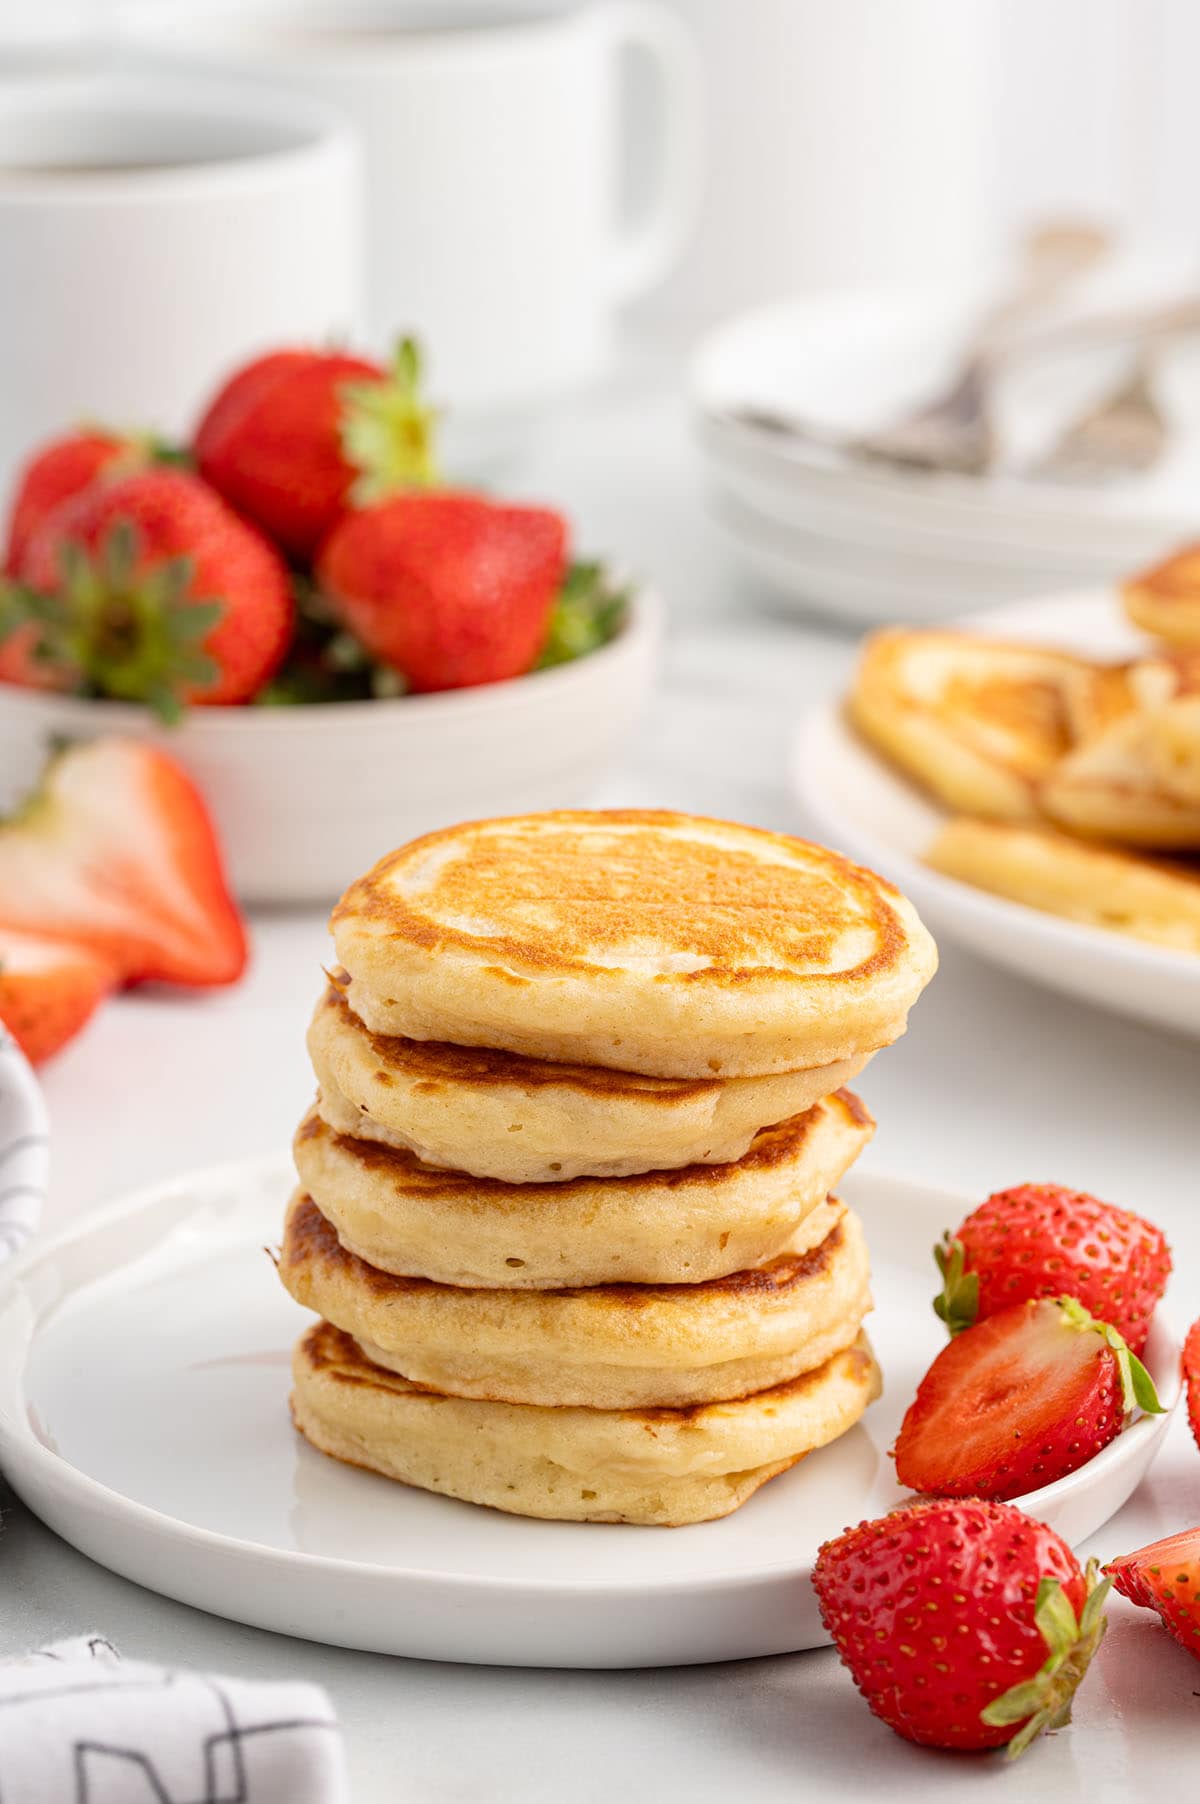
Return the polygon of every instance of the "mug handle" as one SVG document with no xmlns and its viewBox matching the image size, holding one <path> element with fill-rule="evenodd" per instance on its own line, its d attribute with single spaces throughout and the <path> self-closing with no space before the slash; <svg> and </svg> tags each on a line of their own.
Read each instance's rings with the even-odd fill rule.
<svg viewBox="0 0 1200 1804">
<path fill-rule="evenodd" d="M 691 35 L 675 17 L 651 0 L 615 0 L 601 11 L 613 59 L 628 49 L 647 58 L 653 69 L 658 96 L 656 114 L 660 129 L 657 168 L 650 180 L 651 198 L 643 216 L 617 232 L 609 259 L 608 290 L 614 302 L 628 301 L 656 283 L 673 264 L 699 209 L 703 163 L 703 98 L 700 56 Z"/>
</svg>

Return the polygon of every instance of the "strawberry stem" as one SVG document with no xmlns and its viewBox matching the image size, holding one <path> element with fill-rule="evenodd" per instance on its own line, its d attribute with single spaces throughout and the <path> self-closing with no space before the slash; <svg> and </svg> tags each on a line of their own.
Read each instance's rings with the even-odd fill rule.
<svg viewBox="0 0 1200 1804">
<path fill-rule="evenodd" d="M 359 473 L 350 491 L 351 502 L 358 507 L 367 506 L 403 489 L 437 487 L 441 480 L 435 447 L 437 414 L 425 401 L 421 391 L 421 354 L 416 340 L 408 335 L 397 343 L 390 375 L 382 380 L 348 382 L 342 388 L 341 448 L 346 461 Z"/>
<path fill-rule="evenodd" d="M 954 1238 L 947 1232 L 932 1251 L 943 1281 L 943 1289 L 933 1300 L 934 1311 L 946 1325 L 952 1338 L 974 1324 L 978 1311 L 979 1278 L 977 1273 L 965 1271 L 965 1249 L 961 1240 Z"/>
<path fill-rule="evenodd" d="M 1120 1332 L 1114 1327 L 1092 1316 L 1077 1299 L 1063 1296 L 1056 1300 L 1066 1320 L 1079 1331 L 1098 1333 L 1116 1357 L 1122 1384 L 1125 1413 L 1130 1416 L 1136 1407 L 1148 1414 L 1165 1413 L 1165 1407 L 1158 1398 L 1154 1382 L 1144 1364 L 1133 1354 Z"/>
<path fill-rule="evenodd" d="M 1070 1720 L 1074 1695 L 1103 1637 L 1107 1624 L 1104 1605 L 1112 1580 L 1098 1581 L 1098 1561 L 1089 1561 L 1085 1575 L 1087 1594 L 1078 1619 L 1058 1580 L 1043 1576 L 1039 1582 L 1033 1618 L 1049 1650 L 1046 1661 L 1035 1676 L 1010 1688 L 984 1708 L 981 1719 L 990 1726 L 1023 1725 L 1007 1744 L 1007 1758 L 1016 1759 L 1041 1733 L 1064 1727 Z"/>
</svg>

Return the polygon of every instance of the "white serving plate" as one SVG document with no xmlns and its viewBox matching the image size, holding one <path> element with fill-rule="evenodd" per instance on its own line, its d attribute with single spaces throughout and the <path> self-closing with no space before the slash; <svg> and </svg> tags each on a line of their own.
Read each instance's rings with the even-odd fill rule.
<svg viewBox="0 0 1200 1804">
<path fill-rule="evenodd" d="M 625 626 L 609 644 L 573 663 L 500 683 L 398 699 L 274 708 L 194 707 L 177 728 L 164 728 L 145 708 L 0 686 L 0 813 L 33 787 L 52 741 L 118 733 L 150 739 L 178 758 L 200 787 L 213 814 L 234 889 L 246 903 L 331 903 L 352 873 L 367 869 L 390 847 L 455 821 L 580 805 L 588 801 L 617 758 L 653 684 L 662 632 L 661 605 L 650 591 L 636 591 Z"/>
<path fill-rule="evenodd" d="M 921 860 L 946 813 L 876 755 L 848 726 L 840 703 L 830 703 L 808 716 L 795 737 L 792 783 L 819 837 L 889 877 L 911 898 L 932 930 L 958 941 L 982 957 L 1048 987 L 1157 1026 L 1200 1037 L 1200 958 L 1057 917 L 992 894 L 928 869 Z M 1101 656 L 1122 656 L 1146 645 L 1122 620 L 1117 596 L 1109 589 L 1021 602 L 963 617 L 953 624 L 980 633 L 1059 646 Z"/>
<path fill-rule="evenodd" d="M 857 1429 L 766 1487 L 729 1519 L 679 1530 L 526 1521 L 407 1488 L 325 1458 L 296 1437 L 287 1415 L 289 1347 L 309 1319 L 277 1284 L 262 1247 L 276 1238 L 291 1180 L 283 1159 L 173 1180 L 81 1223 L 23 1260 L 0 1288 L 0 1464 L 14 1489 L 49 1526 L 93 1559 L 154 1590 L 235 1620 L 329 1643 L 423 1658 L 512 1665 L 616 1667 L 703 1662 L 797 1650 L 825 1640 L 808 1580 L 819 1543 L 851 1521 L 886 1510 L 901 1498 L 886 1453 L 920 1375 L 945 1338 L 928 1302 L 935 1287 L 930 1245 L 971 1206 L 966 1199 L 875 1176 L 852 1177 L 845 1187 L 871 1237 L 877 1310 L 870 1326 L 888 1389 Z M 1150 1464 L 1167 1422 L 1142 1417 L 1088 1466 L 1023 1501 L 1075 1543 L 1094 1533 L 1126 1500 Z M 1165 1404 L 1176 1400 L 1179 1343 L 1157 1323 L 1146 1356 Z"/>
</svg>

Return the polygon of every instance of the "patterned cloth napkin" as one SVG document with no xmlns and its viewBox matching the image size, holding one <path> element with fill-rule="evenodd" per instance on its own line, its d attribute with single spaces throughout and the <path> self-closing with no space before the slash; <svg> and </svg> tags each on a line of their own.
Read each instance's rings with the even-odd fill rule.
<svg viewBox="0 0 1200 1804">
<path fill-rule="evenodd" d="M 61 1642 L 20 1659 L 0 1663 L 0 1799 L 21 1804 L 349 1804 L 341 1736 L 327 1694 L 309 1683 L 245 1681 L 124 1661 L 104 1637 L 92 1635 Z"/>
<path fill-rule="evenodd" d="M 0 1264 L 21 1249 L 37 1226 L 45 1193 L 48 1170 L 48 1123 L 44 1100 L 33 1073 L 10 1036 L 0 1024 Z"/>
</svg>

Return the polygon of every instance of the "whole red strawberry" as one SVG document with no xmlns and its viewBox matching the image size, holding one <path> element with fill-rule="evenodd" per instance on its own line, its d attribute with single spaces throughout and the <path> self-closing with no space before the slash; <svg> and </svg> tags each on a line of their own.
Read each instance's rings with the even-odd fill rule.
<svg viewBox="0 0 1200 1804">
<path fill-rule="evenodd" d="M 813 1580 L 826 1629 L 872 1711 L 900 1735 L 920 1744 L 967 1751 L 1007 1745 L 1010 1757 L 1020 1754 L 1040 1732 L 1069 1722 L 1072 1697 L 1105 1631 L 1103 1605 L 1109 1583 L 1096 1583 L 1094 1561 L 1085 1574 L 1060 1535 L 1006 1504 L 973 1500 L 924 1502 L 848 1530 L 819 1549 Z"/>
<path fill-rule="evenodd" d="M 391 371 L 370 360 L 338 352 L 286 349 L 258 359 L 237 372 L 216 395 L 195 431 L 194 452 L 200 473 L 238 512 L 256 524 L 296 561 L 308 561 L 350 500 L 360 505 L 402 488 L 426 486 L 436 479 L 432 445 L 433 417 L 419 395 L 419 357 L 412 340 L 404 340 Z"/>
<path fill-rule="evenodd" d="M 1200 1448 L 1200 1319 L 1189 1330 L 1184 1344 L 1182 1366 L 1185 1383 L 1188 1418 L 1194 1439 Z"/>
<path fill-rule="evenodd" d="M 82 430 L 47 443 L 32 455 L 21 471 L 10 510 L 4 566 L 8 574 L 15 574 L 31 537 L 49 513 L 89 485 L 106 469 L 138 462 L 139 450 L 135 442 L 101 430 Z"/>
<path fill-rule="evenodd" d="M 275 550 L 198 477 L 163 465 L 94 485 L 57 507 L 31 537 L 17 571 L 27 624 L 18 626 L 0 671 L 8 681 L 39 683 L 148 703 L 168 717 L 183 703 L 222 704 L 249 701 L 278 666 L 290 642 L 294 604 L 287 571 Z"/>
<path fill-rule="evenodd" d="M 542 508 L 497 504 L 479 496 L 443 491 L 401 496 L 344 516 L 320 552 L 318 581 L 348 627 L 375 658 L 399 671 L 414 691 L 431 691 L 478 685 L 520 675 L 532 667 L 546 639 L 552 610 L 567 568 L 567 527 L 560 515 Z"/>
<path fill-rule="evenodd" d="M 1112 1327 L 1096 1321 L 1073 1298 L 1028 1301 L 983 1320 L 951 1340 L 934 1360 L 904 1418 L 894 1451 L 898 1480 L 908 1488 L 931 1495 L 1014 1498 L 1050 1484 L 1086 1463 L 1116 1437 L 1135 1408 L 1156 1414 L 1162 1411 L 1150 1376 Z"/>
<path fill-rule="evenodd" d="M 1156 1610 L 1172 1636 L 1193 1655 L 1200 1659 L 1200 1529 L 1190 1529 L 1107 1563 L 1103 1571 L 1111 1575 L 1117 1590 L 1138 1605 Z"/>
<path fill-rule="evenodd" d="M 1116 1328 L 1136 1354 L 1144 1349 L 1153 1312 L 1165 1289 L 1171 1269 L 1170 1251 L 1162 1231 L 1136 1214 L 1088 1195 L 1053 1184 L 1026 1184 L 992 1194 L 935 1252 L 945 1285 L 933 1305 L 952 1333 L 1030 1298 L 1072 1295 L 1092 1314 Z"/>
</svg>

